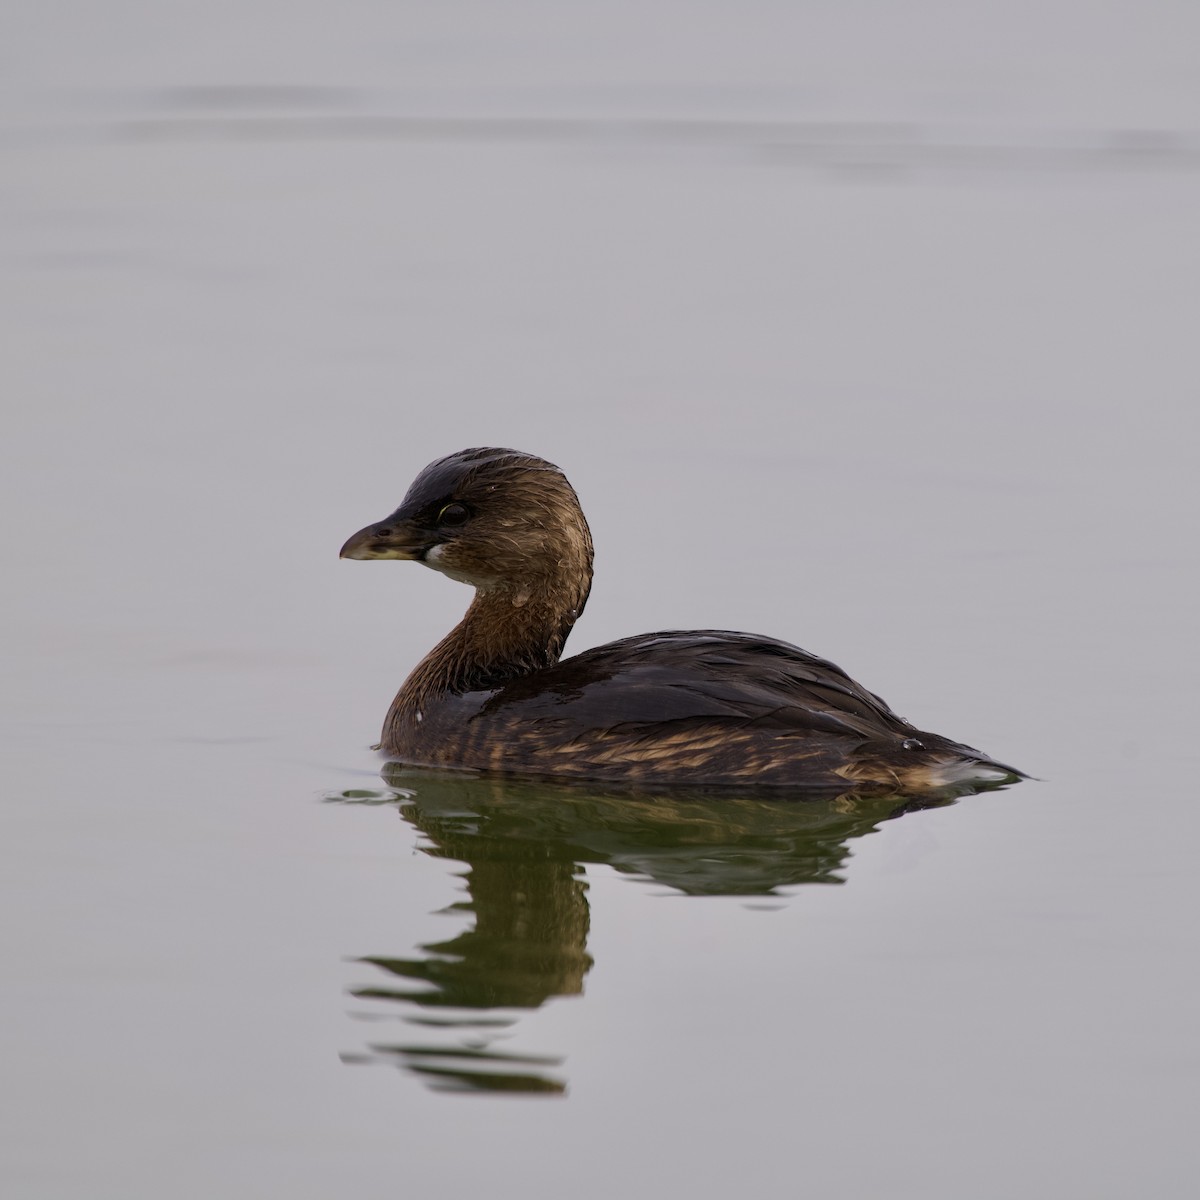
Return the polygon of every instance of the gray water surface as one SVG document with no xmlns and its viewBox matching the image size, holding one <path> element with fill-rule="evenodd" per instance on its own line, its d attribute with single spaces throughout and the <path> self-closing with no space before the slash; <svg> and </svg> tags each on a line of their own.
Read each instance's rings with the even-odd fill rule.
<svg viewBox="0 0 1200 1200">
<path fill-rule="evenodd" d="M 1196 379 L 1200 376 L 1200 103 L 1196 18 L 1170 5 L 958 6 L 634 6 L 298 4 L 164 9 L 128 1 L 27 9 L 9 40 L 2 140 L 4 403 L 4 774 L 4 1194 L 25 1197 L 719 1196 L 764 1193 L 890 1198 L 1192 1196 L 1198 1164 L 1197 905 Z M 597 583 L 569 650 L 656 628 L 727 627 L 778 636 L 834 659 L 918 725 L 977 745 L 1039 779 L 924 811 L 876 801 L 658 798 L 382 770 L 370 747 L 400 679 L 466 607 L 466 590 L 415 566 L 336 561 L 347 534 L 390 511 L 426 461 L 477 444 L 515 445 L 560 463 L 580 493 L 597 542 Z"/>
</svg>

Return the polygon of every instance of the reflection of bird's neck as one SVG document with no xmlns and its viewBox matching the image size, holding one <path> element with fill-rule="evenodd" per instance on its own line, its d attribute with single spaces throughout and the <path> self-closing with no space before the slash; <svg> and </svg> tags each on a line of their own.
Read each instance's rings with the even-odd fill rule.
<svg viewBox="0 0 1200 1200">
<path fill-rule="evenodd" d="M 585 605 L 591 580 L 590 554 L 586 563 L 562 563 L 552 575 L 500 587 L 478 590 L 463 620 L 428 654 L 406 681 L 396 699 L 393 710 L 415 706 L 432 696 L 493 688 L 530 673 L 554 665 L 560 657 L 567 637 Z"/>
<path fill-rule="evenodd" d="M 463 942 L 475 949 L 479 961 L 493 973 L 502 963 L 502 979 L 510 994 L 496 1003 L 536 1007 L 552 996 L 582 994 L 584 977 L 594 963 L 586 948 L 590 917 L 585 884 L 574 861 L 550 861 L 525 854 L 516 861 L 482 859 L 472 862 L 466 880 L 476 918 L 474 928 L 462 937 Z M 493 988 L 501 981 L 491 980 Z"/>
<path fill-rule="evenodd" d="M 402 816 L 426 836 L 423 852 L 467 864 L 465 878 L 470 900 L 460 907 L 475 912 L 474 926 L 449 941 L 426 946 L 436 957 L 424 978 L 443 987 L 447 1002 L 475 1006 L 485 997 L 489 1006 L 537 1007 L 552 996 L 580 994 L 592 960 L 586 949 L 590 918 L 586 883 L 573 844 L 538 835 L 538 819 L 531 826 L 523 816 L 520 792 L 505 803 L 506 790 L 486 779 L 436 782 L 428 786 L 432 803 L 427 809 L 415 798 L 401 807 Z M 501 802 L 488 804 L 489 793 Z"/>
</svg>

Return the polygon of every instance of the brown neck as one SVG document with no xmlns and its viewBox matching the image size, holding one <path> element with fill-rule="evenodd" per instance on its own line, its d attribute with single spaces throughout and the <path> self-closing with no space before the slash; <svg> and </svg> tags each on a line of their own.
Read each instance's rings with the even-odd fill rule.
<svg viewBox="0 0 1200 1200">
<path fill-rule="evenodd" d="M 571 581 L 545 581 L 535 586 L 478 591 L 462 621 L 431 651 L 406 680 L 392 706 L 393 716 L 416 710 L 432 696 L 496 688 L 517 678 L 557 663 L 567 637 L 585 605 L 591 578 Z"/>
</svg>

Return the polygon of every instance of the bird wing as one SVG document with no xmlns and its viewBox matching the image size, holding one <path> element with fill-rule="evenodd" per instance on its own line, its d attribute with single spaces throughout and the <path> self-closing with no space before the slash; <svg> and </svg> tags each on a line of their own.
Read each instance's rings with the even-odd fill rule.
<svg viewBox="0 0 1200 1200">
<path fill-rule="evenodd" d="M 519 715 L 522 721 L 549 721 L 586 730 L 602 727 L 630 732 L 674 722 L 760 730 L 782 736 L 820 733 L 867 738 L 904 735 L 913 731 L 882 699 L 858 685 L 837 666 L 788 643 L 754 635 L 713 630 L 655 632 L 602 645 L 496 690 L 478 710 L 479 717 L 503 719 Z"/>
</svg>

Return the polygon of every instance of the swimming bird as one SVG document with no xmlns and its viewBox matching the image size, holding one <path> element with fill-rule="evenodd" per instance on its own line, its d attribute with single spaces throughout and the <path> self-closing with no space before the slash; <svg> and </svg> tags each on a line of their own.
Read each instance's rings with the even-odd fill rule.
<svg viewBox="0 0 1200 1200">
<path fill-rule="evenodd" d="M 472 448 L 436 460 L 419 473 L 396 512 L 352 535 L 340 551 L 343 559 L 416 561 L 476 589 L 464 619 L 417 665 L 397 693 L 384 722 L 380 748 L 390 757 L 413 765 L 637 784 L 776 786 L 825 790 L 921 792 L 955 786 L 990 786 L 1023 778 L 1023 774 L 968 746 L 915 727 L 832 663 L 781 640 L 722 630 L 662 631 L 621 639 L 562 660 L 563 645 L 588 600 L 593 570 L 593 540 L 576 494 L 560 468 L 534 455 L 503 448 Z"/>
</svg>

